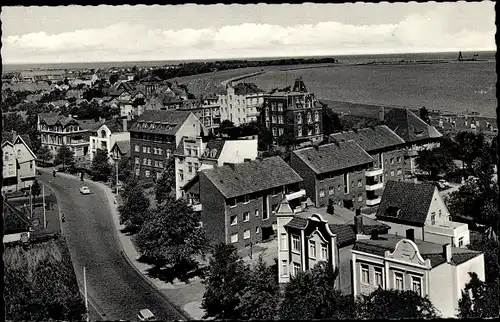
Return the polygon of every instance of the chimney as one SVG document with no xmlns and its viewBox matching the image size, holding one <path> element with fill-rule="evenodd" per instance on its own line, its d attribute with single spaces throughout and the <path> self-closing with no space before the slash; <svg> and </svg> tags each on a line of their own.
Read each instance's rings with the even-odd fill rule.
<svg viewBox="0 0 500 322">
<path fill-rule="evenodd" d="M 407 229 L 406 232 L 406 238 L 414 242 L 415 240 L 414 233 L 414 229 Z"/>
<path fill-rule="evenodd" d="M 385 109 L 382 105 L 382 107 L 380 107 L 379 112 L 379 121 L 384 121 L 385 117 Z"/>
<path fill-rule="evenodd" d="M 447 263 L 450 263 L 452 258 L 452 247 L 450 243 L 443 245 L 443 255 L 445 258 Z"/>
<path fill-rule="evenodd" d="M 354 217 L 355 229 L 355 233 L 358 234 L 362 234 L 363 228 L 363 218 L 361 214 L 359 213 L 358 215 L 358 210 L 360 209 L 357 209 L 356 212 L 356 216 Z"/>
<path fill-rule="evenodd" d="M 128 131 L 127 124 L 127 120 L 125 117 L 123 120 L 122 118 L 123 132 L 127 132 Z"/>
</svg>

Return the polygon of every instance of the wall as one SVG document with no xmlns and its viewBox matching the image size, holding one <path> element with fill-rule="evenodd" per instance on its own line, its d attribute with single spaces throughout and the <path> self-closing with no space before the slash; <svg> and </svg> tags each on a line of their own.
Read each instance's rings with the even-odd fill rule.
<svg viewBox="0 0 500 322">
<path fill-rule="evenodd" d="M 258 150 L 258 140 L 230 140 L 226 141 L 224 145 L 221 153 L 218 159 L 218 165 L 223 166 L 224 162 L 233 163 L 243 163 L 245 159 L 255 160 L 257 158 Z"/>
<path fill-rule="evenodd" d="M 312 202 L 316 204 L 317 199 L 316 194 L 316 174 L 298 157 L 293 153 L 291 153 L 290 161 L 290 165 L 294 171 L 295 171 L 303 178 L 303 182 L 306 192 L 306 196 L 310 198 Z"/>
<path fill-rule="evenodd" d="M 258 197 L 251 199 L 247 203 L 240 201 L 233 207 L 226 205 L 226 209 L 228 226 L 228 243 L 232 243 L 230 239 L 232 234 L 238 233 L 238 242 L 232 244 L 239 249 L 243 249 L 251 242 L 254 244 L 262 241 L 262 225 L 264 221 L 268 221 L 270 219 L 263 220 L 262 213 L 263 215 L 263 200 L 264 196 L 260 195 Z M 232 216 L 237 216 L 237 224 L 233 226 L 230 225 L 230 220 Z M 244 239 L 244 231 L 248 229 L 250 230 L 250 239 Z M 249 212 L 249 221 L 245 222 L 243 220 L 243 215 L 245 212 Z M 259 227 L 259 234 L 256 233 L 256 227 Z M 258 210 L 259 216 L 255 215 L 255 210 Z"/>
<path fill-rule="evenodd" d="M 348 245 L 350 246 L 343 247 L 339 249 L 339 278 L 340 276 L 339 282 L 340 290 L 343 294 L 348 295 L 352 294 L 352 276 L 351 263 L 352 255 L 351 250 L 354 245 Z"/>
<path fill-rule="evenodd" d="M 200 201 L 202 205 L 201 218 L 204 228 L 208 238 L 213 245 L 221 242 L 226 243 L 228 239 L 226 232 L 225 226 L 229 219 L 227 218 L 226 213 L 225 198 L 204 174 L 200 173 L 199 177 Z"/>
<path fill-rule="evenodd" d="M 443 317 L 453 317 L 455 314 L 455 308 L 458 303 L 456 296 L 453 291 L 453 285 L 456 279 L 454 278 L 456 268 L 448 263 L 444 263 L 434 268 L 430 271 L 430 283 L 429 298 L 434 306 L 438 309 Z M 446 297 L 442 295 L 446 293 Z"/>
<path fill-rule="evenodd" d="M 139 132 L 131 132 L 130 146 L 132 166 L 135 175 L 135 169 L 139 169 L 139 179 L 145 181 L 153 181 L 157 174 L 163 172 L 165 166 L 167 161 L 167 153 L 169 149 L 171 157 L 176 148 L 174 136 L 166 135 L 159 135 L 162 139 L 162 141 L 145 140 L 144 137 L 140 140 L 137 136 L 143 134 Z M 151 166 L 142 164 L 144 158 L 152 159 Z M 158 167 L 154 167 L 154 162 L 155 160 L 163 162 L 163 168 Z M 162 155 L 154 154 L 154 148 L 161 148 L 163 152 Z M 150 147 L 151 149 L 151 153 L 143 153 L 143 146 Z M 145 177 L 145 171 L 150 171 L 150 177 Z M 134 163 L 136 158 L 139 158 L 139 164 Z M 139 145 L 139 151 L 135 151 L 135 146 Z"/>
<path fill-rule="evenodd" d="M 186 119 L 175 135 L 176 139 L 175 142 L 175 146 L 177 147 L 184 136 L 191 137 L 197 137 L 199 136 L 202 129 L 205 131 L 204 128 L 199 120 L 195 115 L 191 113 Z"/>
<path fill-rule="evenodd" d="M 387 151 L 383 152 L 384 166 L 383 164 L 384 174 L 384 183 L 389 180 L 398 181 L 402 181 L 404 176 L 404 153 L 402 149 L 397 150 Z M 377 160 L 376 162 L 378 163 L 378 156 L 373 158 Z M 394 171 L 394 176 L 391 176 L 391 171 Z M 390 162 L 393 158 L 394 162 L 392 165 Z M 400 157 L 400 162 L 397 161 L 397 157 Z M 400 170 L 400 174 L 398 174 L 398 170 Z"/>
<path fill-rule="evenodd" d="M 435 212 L 435 225 L 440 226 L 447 226 L 451 225 L 449 219 L 450 214 L 442 198 L 439 194 L 436 187 L 429 208 L 427 217 L 424 225 L 432 225 L 431 215 Z"/>
<path fill-rule="evenodd" d="M 391 227 L 388 233 L 393 234 L 399 236 L 406 237 L 406 230 L 409 229 L 414 229 L 414 233 L 415 239 L 424 240 L 423 238 L 422 229 L 423 227 L 412 226 L 404 224 L 390 222 L 378 219 L 377 220 L 381 223 L 383 223 Z"/>
<path fill-rule="evenodd" d="M 457 266 L 456 267 L 456 298 L 457 308 L 458 306 L 458 301 L 461 297 L 461 292 L 465 287 L 465 286 L 470 280 L 469 272 L 475 272 L 480 280 L 484 281 L 485 279 L 484 254 L 479 254 L 481 255 L 475 257 L 468 261 Z"/>
</svg>

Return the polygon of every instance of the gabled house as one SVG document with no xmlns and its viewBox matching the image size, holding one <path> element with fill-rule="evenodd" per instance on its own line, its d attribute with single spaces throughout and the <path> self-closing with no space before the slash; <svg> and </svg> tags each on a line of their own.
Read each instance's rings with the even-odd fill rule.
<svg viewBox="0 0 500 322">
<path fill-rule="evenodd" d="M 331 198 L 336 205 L 342 205 L 347 208 L 357 208 L 378 203 L 376 199 L 370 200 L 366 200 L 366 178 L 365 171 L 373 167 L 374 159 L 353 140 L 343 142 L 339 142 L 304 148 L 291 152 L 290 165 L 304 180 L 304 185 L 308 196 L 312 201 L 316 207 L 326 206 Z"/>
<path fill-rule="evenodd" d="M 3 179 L 2 192 L 12 192 L 26 190 L 32 185 L 35 179 L 35 164 L 36 156 L 30 146 L 29 137 L 18 135 L 14 132 L 11 133 L 3 133 L 2 143 L 3 159 Z"/>
<path fill-rule="evenodd" d="M 455 247 L 464 247 L 470 244 L 470 235 L 467 223 L 463 223 L 455 222 L 451 220 L 449 212 L 436 186 L 428 183 L 419 183 L 388 181 L 383 194 L 382 199 L 376 214 L 377 220 L 392 227 L 388 233 L 403 237 L 408 229 L 414 229 L 416 239 L 421 240 L 444 244 L 450 243 Z"/>
<path fill-rule="evenodd" d="M 98 149 L 107 151 L 107 153 L 109 158 L 112 158 L 111 150 L 116 141 L 128 141 L 130 145 L 130 132 L 128 132 L 127 125 L 128 119 L 113 119 L 108 121 L 107 121 L 100 125 L 96 132 L 91 135 L 89 139 L 90 141 L 90 160 L 92 161 L 96 155 Z"/>
</svg>

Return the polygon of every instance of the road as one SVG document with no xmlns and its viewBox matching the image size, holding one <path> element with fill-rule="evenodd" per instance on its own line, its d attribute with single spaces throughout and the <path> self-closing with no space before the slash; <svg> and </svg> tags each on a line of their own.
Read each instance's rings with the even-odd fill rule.
<svg viewBox="0 0 500 322">
<path fill-rule="evenodd" d="M 62 226 L 62 232 L 66 239 L 79 284 L 83 286 L 83 267 L 86 267 L 87 287 L 88 296 L 92 305 L 102 318 L 108 320 L 137 320 L 137 315 L 140 309 L 149 308 L 159 320 L 175 320 L 186 319 L 169 301 L 146 281 L 127 261 L 119 246 L 107 199 L 97 186 L 86 180 L 85 185 L 91 189 L 92 195 L 81 195 L 78 190 L 83 184 L 76 178 L 70 178 L 59 175 L 54 179 L 47 169 L 38 179 L 47 185 L 55 192 L 60 209 L 65 215 L 66 219 Z M 92 317 L 96 312 L 91 312 Z"/>
</svg>

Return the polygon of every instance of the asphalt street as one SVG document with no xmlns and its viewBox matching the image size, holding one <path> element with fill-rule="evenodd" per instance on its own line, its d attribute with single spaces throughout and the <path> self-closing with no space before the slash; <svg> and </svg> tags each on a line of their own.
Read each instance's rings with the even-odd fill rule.
<svg viewBox="0 0 500 322">
<path fill-rule="evenodd" d="M 86 267 L 87 291 L 91 303 L 95 308 L 90 313 L 95 316 L 96 311 L 104 320 L 137 320 L 137 315 L 140 309 L 149 308 L 159 320 L 177 320 L 186 319 L 169 301 L 146 281 L 127 261 L 119 246 L 107 199 L 97 186 L 87 180 L 83 184 L 79 179 L 64 177 L 60 175 L 54 178 L 47 169 L 38 179 L 48 185 L 56 194 L 61 212 L 65 214 L 66 219 L 62 226 L 62 232 L 66 239 L 79 284 L 83 286 L 83 268 Z M 79 188 L 84 185 L 88 186 L 93 193 L 89 195 L 80 195 Z"/>
</svg>

